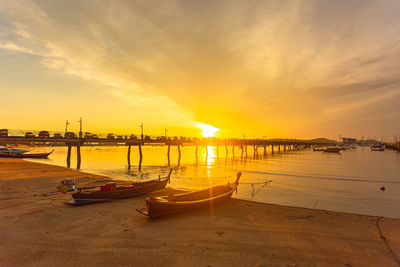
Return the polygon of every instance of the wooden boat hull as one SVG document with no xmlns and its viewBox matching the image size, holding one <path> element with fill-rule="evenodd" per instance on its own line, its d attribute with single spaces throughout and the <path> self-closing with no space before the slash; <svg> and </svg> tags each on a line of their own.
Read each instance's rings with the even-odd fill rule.
<svg viewBox="0 0 400 267">
<path fill-rule="evenodd" d="M 148 202 L 148 215 L 150 218 L 154 218 L 173 214 L 187 212 L 191 210 L 207 207 L 211 207 L 217 204 L 230 198 L 235 189 L 233 189 L 228 193 L 222 196 L 217 197 L 213 199 L 191 203 L 185 203 L 187 204 L 169 202 L 165 203 L 152 202 Z"/>
<path fill-rule="evenodd" d="M 200 208 L 211 207 L 219 203 L 231 198 L 232 194 L 237 189 L 239 179 L 241 174 L 239 172 L 236 182 L 233 184 L 229 184 L 225 186 L 218 186 L 198 191 L 187 193 L 170 196 L 165 196 L 153 198 L 146 199 L 146 207 L 142 209 L 137 209 L 137 211 L 151 218 L 154 218 L 173 214 L 185 212 L 196 209 Z"/>
<path fill-rule="evenodd" d="M 147 181 L 147 182 L 132 184 L 136 186 L 136 187 L 128 189 L 118 188 L 114 191 L 106 192 L 101 192 L 100 190 L 89 192 L 77 192 L 72 194 L 73 199 L 116 199 L 129 198 L 147 194 L 148 193 L 162 189 L 164 189 L 170 180 L 172 169 L 171 169 L 167 177 L 161 178 L 157 180 Z"/>
<path fill-rule="evenodd" d="M 13 158 L 34 158 L 41 159 L 48 158 L 48 157 L 54 150 L 48 153 L 33 153 L 23 154 L 5 153 L 0 153 L 0 157 Z"/>
</svg>

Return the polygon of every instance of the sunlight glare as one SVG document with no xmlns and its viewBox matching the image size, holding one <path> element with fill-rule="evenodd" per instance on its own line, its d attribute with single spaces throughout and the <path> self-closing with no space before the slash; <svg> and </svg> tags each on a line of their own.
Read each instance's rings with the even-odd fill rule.
<svg viewBox="0 0 400 267">
<path fill-rule="evenodd" d="M 216 133 L 219 132 L 219 129 L 211 125 L 206 124 L 202 123 L 198 123 L 198 127 L 199 127 L 201 131 L 200 133 L 203 137 L 207 138 L 211 137 L 215 137 Z"/>
</svg>

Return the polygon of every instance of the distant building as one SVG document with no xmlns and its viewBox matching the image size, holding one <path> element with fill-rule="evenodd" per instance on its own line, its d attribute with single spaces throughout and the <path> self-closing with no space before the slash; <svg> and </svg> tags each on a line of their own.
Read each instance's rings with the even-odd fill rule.
<svg viewBox="0 0 400 267">
<path fill-rule="evenodd" d="M 358 142 L 357 141 L 357 139 L 356 138 L 352 138 L 342 137 L 341 139 L 342 143 L 350 144 Z"/>
</svg>

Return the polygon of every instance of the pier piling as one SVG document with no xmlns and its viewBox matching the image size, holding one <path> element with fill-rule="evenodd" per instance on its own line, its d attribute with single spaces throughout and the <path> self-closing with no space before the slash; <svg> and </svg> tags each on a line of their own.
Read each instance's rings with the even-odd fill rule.
<svg viewBox="0 0 400 267">
<path fill-rule="evenodd" d="M 129 145 L 128 148 L 127 157 L 128 165 L 128 169 L 132 168 L 131 167 L 131 162 L 130 158 L 131 152 L 131 145 Z"/>
<path fill-rule="evenodd" d="M 70 168 L 70 164 L 71 154 L 71 145 L 68 145 L 67 160 L 66 159 L 67 163 L 67 167 Z"/>
<path fill-rule="evenodd" d="M 168 167 L 170 167 L 170 145 L 168 145 L 167 155 L 168 161 Z"/>
<path fill-rule="evenodd" d="M 80 144 L 78 141 L 77 148 L 77 169 L 80 169 L 81 163 L 81 155 L 80 148 Z"/>
<path fill-rule="evenodd" d="M 178 147 L 178 168 L 180 166 L 181 154 L 180 145 L 176 146 Z"/>
<path fill-rule="evenodd" d="M 142 164 L 142 160 L 143 156 L 142 153 L 142 149 L 141 144 L 138 145 L 139 151 L 139 173 L 141 170 Z"/>
</svg>

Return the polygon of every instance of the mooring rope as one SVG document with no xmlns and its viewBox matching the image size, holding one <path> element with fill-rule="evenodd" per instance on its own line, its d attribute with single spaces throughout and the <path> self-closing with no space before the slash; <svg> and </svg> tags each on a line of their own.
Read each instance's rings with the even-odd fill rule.
<svg viewBox="0 0 400 267">
<path fill-rule="evenodd" d="M 254 183 L 246 182 L 248 183 L 244 182 L 239 182 L 239 184 L 250 184 L 251 185 L 262 184 L 266 185 L 270 183 L 271 182 L 273 181 L 271 180 L 267 180 L 269 181 L 259 182 L 252 182 Z"/>
<path fill-rule="evenodd" d="M 212 177 L 194 177 L 178 176 L 173 177 L 176 178 L 191 179 L 211 179 L 209 178 L 216 179 L 221 179 L 230 178 L 234 176 L 228 176 Z"/>
<path fill-rule="evenodd" d="M 266 186 L 272 182 L 272 180 L 266 180 L 268 181 L 260 182 L 252 182 L 254 183 L 246 182 L 239 182 L 239 186 L 241 184 L 246 184 L 251 185 L 252 189 L 252 197 L 253 197 L 259 192 Z M 257 185 L 263 185 L 256 191 L 255 192 L 254 186 Z"/>
</svg>

